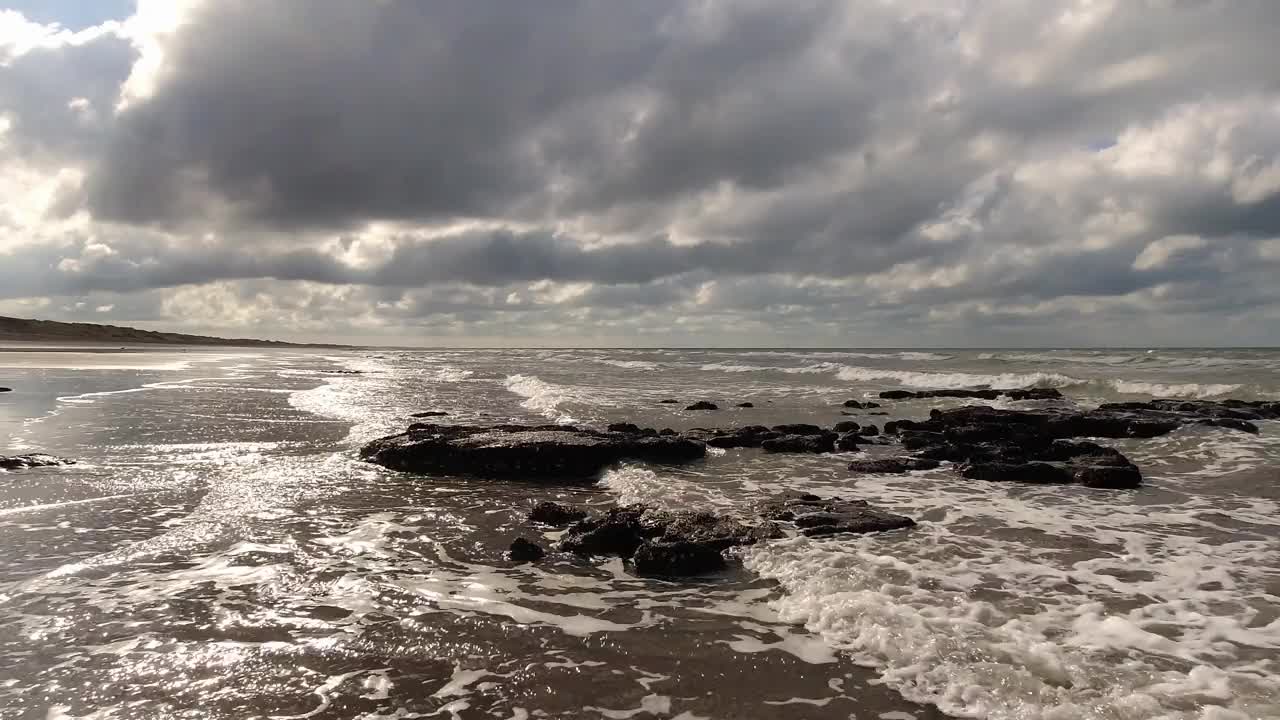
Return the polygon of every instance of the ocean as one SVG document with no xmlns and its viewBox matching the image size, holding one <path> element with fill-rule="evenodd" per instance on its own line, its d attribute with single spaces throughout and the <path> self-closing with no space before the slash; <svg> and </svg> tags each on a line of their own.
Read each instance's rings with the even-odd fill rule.
<svg viewBox="0 0 1280 720">
<path fill-rule="evenodd" d="M 69 718 L 785 718 L 1069 720 L 1249 720 L 1280 717 L 1280 422 L 1262 422 L 1260 434 L 1194 426 L 1149 440 L 1107 440 L 1141 467 L 1146 485 L 1133 492 L 964 480 L 947 467 L 901 475 L 851 475 L 846 454 L 773 455 L 750 449 L 716 450 L 704 461 L 680 467 L 625 465 L 610 469 L 594 485 L 557 485 L 401 474 L 359 461 L 362 443 L 405 428 L 412 413 L 439 409 L 456 423 L 633 423 L 674 428 L 840 422 L 846 399 L 873 400 L 885 389 L 1053 387 L 1081 406 L 1154 397 L 1280 400 L 1280 350 L 948 350 L 191 350 L 124 353 L 1 353 L 0 455 L 47 451 L 78 464 L 0 474 L 0 718 Z M 590 561 L 553 553 L 539 563 L 515 565 L 502 556 L 515 535 L 555 539 L 523 518 L 533 503 L 548 499 L 603 508 L 626 502 L 736 514 L 786 489 L 859 498 L 918 521 L 910 530 L 868 535 L 784 539 L 747 548 L 740 568 L 686 581 L 636 577 L 619 559 Z M 890 400 L 851 419 L 876 424 L 982 400 Z M 719 404 L 716 413 L 682 410 L 697 399 Z"/>
</svg>

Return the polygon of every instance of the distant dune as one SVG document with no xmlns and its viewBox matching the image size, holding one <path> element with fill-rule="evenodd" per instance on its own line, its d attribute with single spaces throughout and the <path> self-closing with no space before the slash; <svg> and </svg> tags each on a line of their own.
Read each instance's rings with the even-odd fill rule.
<svg viewBox="0 0 1280 720">
<path fill-rule="evenodd" d="M 143 330 L 134 328 L 90 323 L 74 323 L 16 318 L 0 316 L 0 342 L 11 341 L 65 343 L 84 343 L 124 345 L 132 344 L 187 345 L 249 346 L 306 347 L 345 347 L 340 345 L 304 344 L 241 338 L 225 338 Z"/>
</svg>

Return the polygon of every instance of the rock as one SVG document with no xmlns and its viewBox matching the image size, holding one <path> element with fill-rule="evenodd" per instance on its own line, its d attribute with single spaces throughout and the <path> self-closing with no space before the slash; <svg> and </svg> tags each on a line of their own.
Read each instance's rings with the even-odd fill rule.
<svg viewBox="0 0 1280 720">
<path fill-rule="evenodd" d="M 843 403 L 843 407 L 847 408 L 864 409 L 870 409 L 881 408 L 880 404 L 873 402 L 862 402 L 855 400 L 848 400 Z"/>
<path fill-rule="evenodd" d="M 961 466 L 960 473 L 965 478 L 995 481 L 1013 481 L 1034 484 L 1068 484 L 1074 481 L 1074 474 L 1063 466 L 1041 462 L 1021 463 L 1023 464 L 999 463 L 971 463 Z"/>
<path fill-rule="evenodd" d="M 75 461 L 41 453 L 13 456 L 0 456 L 0 469 L 7 470 L 12 470 L 69 465 L 75 464 Z"/>
<path fill-rule="evenodd" d="M 856 432 L 846 432 L 838 436 L 834 443 L 834 449 L 841 452 L 847 452 L 860 450 L 859 445 L 870 444 L 867 439 Z"/>
<path fill-rule="evenodd" d="M 892 457 L 886 458 L 855 460 L 847 467 L 850 471 L 863 473 L 878 474 L 901 474 L 913 471 L 935 469 L 941 465 L 937 460 L 907 457 Z"/>
<path fill-rule="evenodd" d="M 880 431 L 875 424 L 864 426 L 858 430 L 858 434 L 869 437 L 878 436 Z"/>
<path fill-rule="evenodd" d="M 507 554 L 508 559 L 515 562 L 531 562 L 536 561 L 544 557 L 546 552 L 541 546 L 523 537 L 517 537 L 511 544 Z"/>
<path fill-rule="evenodd" d="M 444 417 L 449 415 L 449 413 L 442 411 L 425 411 L 411 414 L 410 417 L 415 418 Z"/>
<path fill-rule="evenodd" d="M 704 444 L 687 438 L 626 432 L 602 432 L 572 427 L 503 425 L 484 426 L 447 426 L 417 423 L 406 432 L 374 440 L 360 450 L 362 459 L 391 469 L 424 474 L 444 474 L 494 478 L 513 478 L 544 481 L 566 481 L 592 478 L 607 467 L 626 459 L 662 463 L 681 463 L 705 457 Z"/>
<path fill-rule="evenodd" d="M 723 449 L 742 448 L 759 448 L 764 441 L 782 437 L 782 433 L 775 431 L 763 426 L 753 425 L 729 429 L 715 429 L 695 428 L 686 433 L 685 437 L 701 441 L 710 446 Z"/>
<path fill-rule="evenodd" d="M 994 400 L 1002 396 L 1015 400 L 1049 400 L 1062 399 L 1062 395 L 1057 389 L 1049 388 L 1014 389 L 950 389 L 917 391 L 893 390 L 881 392 L 879 396 L 884 399 L 963 398 Z"/>
<path fill-rule="evenodd" d="M 744 402 L 736 405 L 736 407 L 741 408 L 753 408 L 754 404 L 750 402 Z"/>
<path fill-rule="evenodd" d="M 716 404 L 706 401 L 698 401 L 684 408 L 687 411 L 698 411 L 703 410 L 710 411 L 719 409 Z"/>
<path fill-rule="evenodd" d="M 842 421 L 835 424 L 832 429 L 833 431 L 838 433 L 857 432 L 859 431 L 861 427 L 859 423 L 852 421 Z"/>
<path fill-rule="evenodd" d="M 3 393 L 12 392 L 12 388 L 4 387 L 0 387 L 0 393 Z"/>
<path fill-rule="evenodd" d="M 632 423 L 625 423 L 615 423 L 607 425 L 607 430 L 610 432 L 633 433 L 640 433 L 641 429 L 636 425 Z"/>
<path fill-rule="evenodd" d="M 659 404 L 678 404 L 678 401 L 674 399 L 664 399 L 659 401 Z"/>
<path fill-rule="evenodd" d="M 1032 388 L 1030 389 L 1009 389 L 1001 391 L 1003 395 L 1014 401 L 1033 400 L 1057 400 L 1063 398 L 1062 392 L 1054 388 Z"/>
<path fill-rule="evenodd" d="M 733 519 L 704 512 L 664 512 L 638 505 L 612 509 L 602 516 L 584 519 L 570 527 L 559 544 L 560 549 L 582 555 L 617 555 L 631 560 L 638 574 L 679 576 L 699 574 L 722 569 L 726 563 L 721 551 L 733 547 L 753 544 L 767 539 L 785 537 L 776 524 L 748 525 Z"/>
<path fill-rule="evenodd" d="M 1096 465 L 1082 467 L 1075 471 L 1074 481 L 1087 487 L 1094 488 L 1117 489 L 1132 489 L 1140 487 L 1142 483 L 1142 476 L 1137 466 L 1130 463 L 1122 465 Z"/>
<path fill-rule="evenodd" d="M 837 437 L 835 433 L 826 432 L 816 435 L 785 435 L 781 437 L 762 441 L 761 446 L 767 453 L 827 453 L 835 451 L 835 441 Z"/>
<path fill-rule="evenodd" d="M 714 572 L 724 569 L 727 564 L 721 551 L 703 543 L 680 541 L 666 542 L 649 540 L 642 543 L 636 550 L 632 558 L 633 566 L 637 574 L 660 576 L 691 576 Z"/>
<path fill-rule="evenodd" d="M 658 435 L 664 437 L 671 436 L 675 436 L 679 434 L 677 431 L 671 428 L 664 428 L 658 431 Z"/>
<path fill-rule="evenodd" d="M 1245 432 L 1252 434 L 1259 434 L 1259 427 L 1251 421 L 1232 418 L 1210 418 L 1198 420 L 1195 424 L 1199 425 L 1232 429 Z"/>
<path fill-rule="evenodd" d="M 812 537 L 846 533 L 858 534 L 891 530 L 912 527 L 916 523 L 908 517 L 894 514 L 872 506 L 861 500 L 846 500 L 838 498 L 823 498 L 808 494 L 795 494 L 762 504 L 761 510 L 764 516 L 777 521 L 793 522 L 803 535 Z"/>
<path fill-rule="evenodd" d="M 528 514 L 528 521 L 553 526 L 563 526 L 584 519 L 589 514 L 584 510 L 550 501 L 544 501 L 537 504 Z"/>
<path fill-rule="evenodd" d="M 817 425 L 805 423 L 793 423 L 791 424 L 783 424 L 774 426 L 770 429 L 776 432 L 786 435 L 819 435 L 828 432 L 826 429 Z"/>
<path fill-rule="evenodd" d="M 581 555 L 617 555 L 629 559 L 638 547 L 650 536 L 657 533 L 647 532 L 640 519 L 645 510 L 641 505 L 610 509 L 604 516 L 586 518 L 571 525 L 558 544 L 559 549 Z"/>
</svg>

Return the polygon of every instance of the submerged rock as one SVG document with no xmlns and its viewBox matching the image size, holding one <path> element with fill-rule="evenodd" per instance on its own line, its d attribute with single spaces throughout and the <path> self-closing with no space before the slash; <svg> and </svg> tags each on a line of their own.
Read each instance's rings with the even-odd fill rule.
<svg viewBox="0 0 1280 720">
<path fill-rule="evenodd" d="M 529 521 L 552 526 L 563 526 L 584 519 L 588 514 L 585 510 L 550 501 L 543 501 L 534 506 L 527 516 Z"/>
<path fill-rule="evenodd" d="M 405 432 L 372 441 L 360 450 L 362 459 L 392 469 L 425 474 L 446 474 L 536 480 L 577 480 L 593 478 L 604 469 L 623 460 L 635 460 L 662 463 L 681 463 L 705 457 L 705 448 L 702 443 L 681 437 L 629 432 L 603 432 L 569 426 L 540 426 L 500 425 L 488 427 L 439 425 L 418 423 Z"/>
<path fill-rule="evenodd" d="M 532 562 L 540 559 L 544 557 L 547 552 L 541 546 L 523 537 L 517 537 L 511 544 L 507 554 L 508 559 L 517 562 Z"/>
<path fill-rule="evenodd" d="M 710 411 L 719 409 L 717 405 L 708 401 L 699 401 L 685 407 L 685 411 L 698 411 L 705 410 Z"/>
<path fill-rule="evenodd" d="M 441 417 L 448 416 L 449 412 L 439 411 L 424 411 L 422 412 L 414 413 L 409 416 L 412 418 L 418 418 Z"/>
<path fill-rule="evenodd" d="M 659 401 L 659 404 L 678 404 L 679 401 L 672 399 L 664 399 Z"/>
<path fill-rule="evenodd" d="M 36 453 L 14 456 L 0 456 L 0 469 L 8 470 L 27 469 L 31 468 L 61 466 L 75 464 L 75 461 L 46 454 Z"/>
<path fill-rule="evenodd" d="M 754 408 L 754 404 L 750 402 L 744 402 L 736 405 L 736 407 L 741 408 Z"/>
<path fill-rule="evenodd" d="M 12 388 L 4 387 L 0 387 L 0 393 L 3 393 L 12 392 Z"/>
</svg>

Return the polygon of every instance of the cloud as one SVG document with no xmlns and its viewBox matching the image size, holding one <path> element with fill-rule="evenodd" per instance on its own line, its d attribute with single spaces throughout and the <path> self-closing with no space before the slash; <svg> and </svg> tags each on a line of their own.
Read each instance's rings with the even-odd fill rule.
<svg viewBox="0 0 1280 720">
<path fill-rule="evenodd" d="M 440 336 L 625 329 L 624 338 L 735 333 L 734 342 L 779 342 L 791 331 L 837 342 L 907 340 L 909 344 L 1026 338 L 1036 317 L 1087 342 L 1126 342 L 1132 328 L 1098 318 L 1142 316 L 1151 329 L 1207 314 L 1232 321 L 1240 342 L 1259 342 L 1278 306 L 1267 286 L 1280 233 L 1280 103 L 1271 42 L 1280 7 L 1266 0 L 1072 0 L 970 3 L 707 0 L 497 2 L 470 0 L 351 2 L 278 0 L 188 0 L 181 3 L 143 2 L 134 18 L 72 32 L 6 15 L 0 26 L 0 294 L 8 303 L 75 300 L 95 316 L 187 319 L 207 302 L 207 324 L 303 327 L 341 312 L 380 332 L 427 324 Z"/>
</svg>

